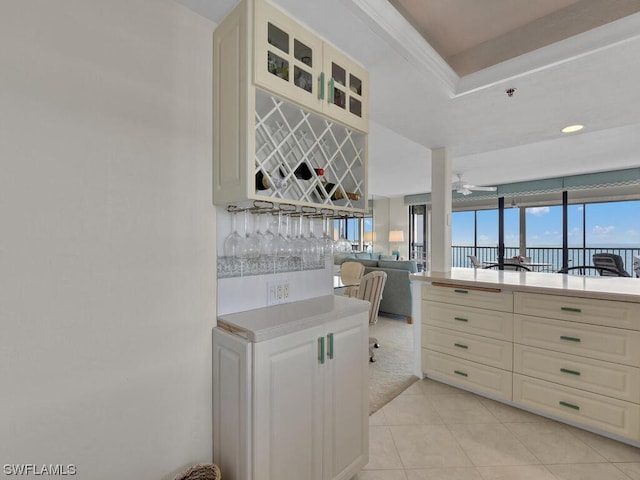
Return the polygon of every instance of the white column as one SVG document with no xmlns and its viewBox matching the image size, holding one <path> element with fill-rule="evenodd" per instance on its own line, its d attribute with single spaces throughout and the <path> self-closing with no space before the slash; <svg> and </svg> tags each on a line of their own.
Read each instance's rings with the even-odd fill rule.
<svg viewBox="0 0 640 480">
<path fill-rule="evenodd" d="M 432 211 L 431 236 L 431 271 L 449 272 L 451 268 L 451 212 L 452 192 L 451 188 L 452 178 L 452 160 L 448 148 L 444 147 L 432 150 L 432 159 L 431 176 L 432 184 L 431 189 Z"/>
<path fill-rule="evenodd" d="M 526 207 L 519 207 L 519 233 L 520 237 L 519 244 L 519 255 L 526 256 Z"/>
</svg>

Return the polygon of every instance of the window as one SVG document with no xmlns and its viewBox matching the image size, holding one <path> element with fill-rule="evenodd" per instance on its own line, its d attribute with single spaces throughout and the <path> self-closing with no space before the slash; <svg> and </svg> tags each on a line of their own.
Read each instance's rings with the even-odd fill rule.
<svg viewBox="0 0 640 480">
<path fill-rule="evenodd" d="M 359 251 L 367 249 L 367 244 L 372 244 L 373 242 L 368 240 L 362 233 L 373 232 L 373 217 L 366 217 L 364 218 L 344 218 L 334 219 L 334 240 L 343 237 L 351 243 L 352 250 Z"/>
</svg>

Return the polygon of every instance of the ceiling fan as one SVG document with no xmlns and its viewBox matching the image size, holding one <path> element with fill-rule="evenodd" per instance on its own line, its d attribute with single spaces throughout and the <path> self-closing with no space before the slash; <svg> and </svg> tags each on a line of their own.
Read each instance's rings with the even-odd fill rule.
<svg viewBox="0 0 640 480">
<path fill-rule="evenodd" d="M 468 195 L 475 191 L 496 191 L 497 187 L 493 186 L 483 187 L 472 185 L 462 180 L 462 173 L 457 173 L 456 175 L 458 179 L 457 181 L 453 182 L 452 187 L 454 191 L 463 195 Z"/>
</svg>

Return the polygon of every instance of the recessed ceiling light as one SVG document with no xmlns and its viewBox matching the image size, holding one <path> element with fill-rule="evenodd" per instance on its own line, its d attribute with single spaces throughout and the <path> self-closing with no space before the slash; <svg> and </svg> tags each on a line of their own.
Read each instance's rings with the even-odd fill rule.
<svg viewBox="0 0 640 480">
<path fill-rule="evenodd" d="M 576 124 L 577 125 L 572 125 L 562 128 L 562 133 L 571 133 L 576 132 L 583 129 L 584 127 L 584 125 Z"/>
</svg>

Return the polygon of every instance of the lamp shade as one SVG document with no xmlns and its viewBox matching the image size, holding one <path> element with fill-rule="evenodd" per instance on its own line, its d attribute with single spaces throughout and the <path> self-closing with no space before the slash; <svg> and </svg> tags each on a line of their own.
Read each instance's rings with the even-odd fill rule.
<svg viewBox="0 0 640 480">
<path fill-rule="evenodd" d="M 404 242 L 404 238 L 403 231 L 401 230 L 392 230 L 390 231 L 389 232 L 389 242 Z"/>
</svg>

